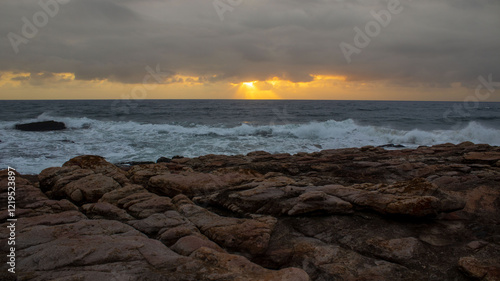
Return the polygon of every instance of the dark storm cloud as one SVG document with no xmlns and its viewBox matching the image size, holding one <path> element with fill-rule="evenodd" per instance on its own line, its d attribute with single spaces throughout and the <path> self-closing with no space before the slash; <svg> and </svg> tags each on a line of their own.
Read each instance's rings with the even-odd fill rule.
<svg viewBox="0 0 500 281">
<path fill-rule="evenodd" d="M 19 43 L 19 53 L 15 54 L 7 35 L 12 32 L 22 36 L 23 16 L 31 21 L 34 13 L 42 10 L 37 1 L 19 0 L 9 0 L 0 2 L 0 32 L 2 36 L 0 43 L 0 70 L 39 73 L 72 72 L 81 80 L 106 79 L 128 83 L 141 82 L 147 73 L 146 66 L 154 68 L 159 64 L 162 70 L 170 76 L 176 73 L 198 77 L 205 82 L 224 80 L 231 81 L 264 80 L 275 76 L 294 81 L 311 81 L 311 74 L 347 75 L 349 80 L 387 80 L 395 84 L 414 85 L 447 86 L 454 81 L 473 86 L 478 76 L 492 73 L 495 77 L 500 75 L 500 35 L 500 5 L 498 1 L 478 0 L 409 1 L 401 0 L 402 12 L 393 16 L 387 27 L 382 27 L 380 32 L 361 53 L 352 55 L 352 61 L 348 64 L 338 45 L 342 42 L 353 44 L 355 34 L 354 27 L 364 29 L 366 24 L 373 19 L 371 12 L 386 9 L 388 1 L 376 0 L 318 0 L 310 1 L 288 0 L 246 0 L 226 13 L 222 22 L 211 1 L 203 0 L 145 0 L 73 0 L 59 6 L 59 12 L 26 43 Z"/>
<path fill-rule="evenodd" d="M 40 73 L 31 73 L 28 75 L 20 75 L 10 78 L 11 81 L 15 81 L 19 82 L 33 86 L 42 86 L 48 83 L 52 83 L 57 82 L 57 83 L 64 82 L 71 82 L 71 78 L 58 76 L 51 72 L 42 72 Z"/>
</svg>

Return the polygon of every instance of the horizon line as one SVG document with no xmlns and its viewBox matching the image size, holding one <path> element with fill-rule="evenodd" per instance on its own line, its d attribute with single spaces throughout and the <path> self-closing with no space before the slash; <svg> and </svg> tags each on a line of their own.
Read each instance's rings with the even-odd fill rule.
<svg viewBox="0 0 500 281">
<path fill-rule="evenodd" d="M 223 98 L 219 99 L 215 98 L 211 99 L 202 98 L 200 99 L 173 99 L 169 98 L 159 99 L 149 99 L 144 99 L 0 99 L 0 101 L 112 101 L 123 100 L 146 101 L 172 100 L 177 101 L 187 101 L 191 100 L 206 101 L 216 100 L 223 101 L 356 101 L 379 102 L 467 102 L 463 100 L 391 100 L 387 99 L 369 100 L 361 99 L 357 100 L 341 99 L 239 99 Z M 476 101 L 479 103 L 500 103 L 500 101 Z"/>
</svg>

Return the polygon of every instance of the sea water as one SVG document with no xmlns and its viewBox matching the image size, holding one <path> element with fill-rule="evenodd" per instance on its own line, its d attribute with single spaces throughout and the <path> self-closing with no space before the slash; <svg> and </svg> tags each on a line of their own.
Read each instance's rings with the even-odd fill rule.
<svg viewBox="0 0 500 281">
<path fill-rule="evenodd" d="M 277 153 L 313 152 L 328 149 L 396 144 L 409 148 L 445 143 L 457 143 L 468 141 L 500 146 L 500 103 L 480 103 L 472 105 L 456 102 L 341 101 L 227 100 L 135 100 L 123 101 L 101 100 L 74 100 L 70 101 L 0 101 L 0 169 L 10 166 L 25 174 L 35 174 L 48 167 L 60 166 L 72 157 L 85 154 L 100 155 L 113 163 L 137 161 L 154 161 L 158 158 L 177 156 L 194 157 L 209 154 L 237 155 L 259 150 Z M 50 120 L 65 122 L 67 130 L 44 132 L 27 132 L 15 130 L 15 124 L 45 121 Z"/>
</svg>

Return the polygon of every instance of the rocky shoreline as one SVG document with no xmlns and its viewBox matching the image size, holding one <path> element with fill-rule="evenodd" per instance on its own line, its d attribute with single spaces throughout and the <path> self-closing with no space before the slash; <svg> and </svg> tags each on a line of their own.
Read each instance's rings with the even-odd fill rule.
<svg viewBox="0 0 500 281">
<path fill-rule="evenodd" d="M 236 156 L 208 155 L 196 158 L 178 158 L 160 163 L 136 165 L 123 169 L 98 156 L 79 156 L 68 161 L 63 166 L 45 169 L 36 177 L 16 176 L 16 274 L 8 273 L 5 253 L 0 276 L 2 280 L 143 280 L 464 280 L 500 280 L 500 148 L 467 142 L 457 145 L 445 144 L 415 149 L 390 150 L 374 147 L 342 149 L 292 155 L 257 152 Z M 0 172 L 1 200 L 7 202 L 8 175 L 6 170 Z M 2 230 L 8 227 L 7 204 L 1 204 Z M 9 252 L 7 232 L 1 231 L 1 253 Z"/>
</svg>

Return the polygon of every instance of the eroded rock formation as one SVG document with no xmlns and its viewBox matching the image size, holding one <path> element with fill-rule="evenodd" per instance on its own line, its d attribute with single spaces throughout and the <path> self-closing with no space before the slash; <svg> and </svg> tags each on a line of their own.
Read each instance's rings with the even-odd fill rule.
<svg viewBox="0 0 500 281">
<path fill-rule="evenodd" d="M 369 147 L 323 151 L 309 154 L 301 153 L 295 155 L 254 152 L 244 156 L 209 155 L 197 158 L 176 158 L 168 162 L 139 165 L 123 170 L 98 156 L 82 156 L 72 159 L 60 167 L 46 169 L 34 180 L 28 181 L 19 174 L 16 178 L 17 223 L 16 228 L 16 277 L 20 280 L 467 280 L 500 280 L 500 148 L 469 143 L 458 145 L 447 144 L 415 149 L 391 150 Z M 0 174 L 1 197 L 4 202 L 7 197 L 7 172 L 3 170 Z M 0 244 L 3 253 L 7 252 L 7 233 L 2 231 Z M 1 219 L 5 230 L 7 223 L 6 204 L 2 204 Z M 0 278 L 12 278 L 4 261 Z"/>
</svg>

